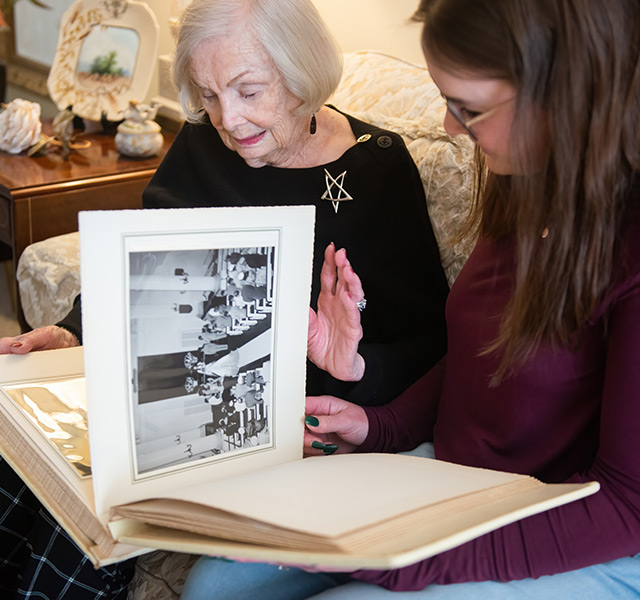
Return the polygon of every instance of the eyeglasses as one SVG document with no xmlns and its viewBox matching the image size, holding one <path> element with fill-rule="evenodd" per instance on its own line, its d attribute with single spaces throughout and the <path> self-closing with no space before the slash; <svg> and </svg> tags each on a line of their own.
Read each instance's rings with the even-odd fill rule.
<svg viewBox="0 0 640 600">
<path fill-rule="evenodd" d="M 472 114 L 471 118 L 465 118 L 462 111 L 464 111 L 456 103 L 442 94 L 442 96 L 445 101 L 447 109 L 454 118 L 475 143 L 479 140 L 471 128 L 474 125 L 482 121 L 496 113 L 500 108 L 516 99 L 513 97 L 508 99 L 498 104 L 486 111 L 479 113 L 473 113 L 465 110 L 465 112 Z"/>
</svg>

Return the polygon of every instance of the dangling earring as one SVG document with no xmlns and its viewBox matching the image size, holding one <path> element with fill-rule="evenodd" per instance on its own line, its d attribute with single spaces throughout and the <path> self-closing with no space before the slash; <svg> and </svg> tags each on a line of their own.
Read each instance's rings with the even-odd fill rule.
<svg viewBox="0 0 640 600">
<path fill-rule="evenodd" d="M 309 131 L 311 135 L 315 135 L 317 128 L 317 122 L 315 112 L 311 114 L 310 127 Z"/>
</svg>

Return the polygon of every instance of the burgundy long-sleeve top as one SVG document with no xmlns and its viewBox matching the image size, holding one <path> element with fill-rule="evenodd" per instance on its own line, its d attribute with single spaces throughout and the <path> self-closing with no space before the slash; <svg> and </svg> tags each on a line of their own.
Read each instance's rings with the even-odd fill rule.
<svg viewBox="0 0 640 600">
<path fill-rule="evenodd" d="M 573 351 L 541 347 L 525 366 L 493 388 L 488 381 L 498 366 L 499 355 L 478 355 L 497 336 L 500 316 L 509 299 L 514 277 L 513 246 L 507 241 L 480 240 L 452 288 L 447 304 L 448 356 L 390 405 L 365 408 L 371 425 L 367 439 L 358 450 L 392 452 L 409 449 L 426 440 L 433 440 L 437 458 L 462 464 L 528 474 L 547 482 L 578 482 L 597 480 L 602 488 L 596 495 L 517 522 L 432 558 L 398 570 L 356 572 L 353 576 L 395 590 L 419 590 L 432 583 L 522 579 L 571 570 L 640 552 L 640 219 L 635 218 L 620 247 L 618 266 L 609 292 Z"/>
</svg>

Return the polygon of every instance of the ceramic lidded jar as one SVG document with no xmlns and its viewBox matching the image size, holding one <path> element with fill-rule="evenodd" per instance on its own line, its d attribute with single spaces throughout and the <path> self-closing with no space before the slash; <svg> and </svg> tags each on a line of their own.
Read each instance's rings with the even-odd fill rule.
<svg viewBox="0 0 640 600">
<path fill-rule="evenodd" d="M 132 157 L 147 157 L 155 155 L 159 152 L 163 144 L 163 138 L 160 125 L 151 119 L 155 117 L 157 106 L 148 106 L 131 100 L 129 108 L 125 113 L 125 120 L 118 125 L 115 140 L 116 147 L 121 154 Z"/>
<path fill-rule="evenodd" d="M 129 120 L 125 120 L 118 126 L 115 138 L 115 144 L 120 153 L 127 156 L 134 157 L 149 157 L 157 154 L 163 145 L 163 138 L 160 125 L 154 121 L 148 120 L 141 123 Z"/>
</svg>

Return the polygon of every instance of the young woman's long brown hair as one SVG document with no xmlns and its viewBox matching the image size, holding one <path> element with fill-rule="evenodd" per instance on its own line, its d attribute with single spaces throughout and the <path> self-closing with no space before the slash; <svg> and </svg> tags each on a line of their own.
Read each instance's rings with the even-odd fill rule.
<svg viewBox="0 0 640 600">
<path fill-rule="evenodd" d="M 542 343 L 569 348 L 607 293 L 616 259 L 616 243 L 624 233 L 625 216 L 640 200 L 640 189 L 634 194 L 640 171 L 640 3 L 636 0 L 538 0 L 514 3 L 509 0 L 423 0 L 415 17 L 424 21 L 423 44 L 426 53 L 442 68 L 508 80 L 519 90 L 511 137 L 517 172 L 525 175 L 498 176 L 486 173 L 479 159 L 479 186 L 471 222 L 481 235 L 497 238 L 509 233 L 516 237 L 516 274 L 512 299 L 502 319 L 499 336 L 487 351 L 501 350 L 503 359 L 492 383 L 496 383 L 524 360 Z"/>
</svg>

